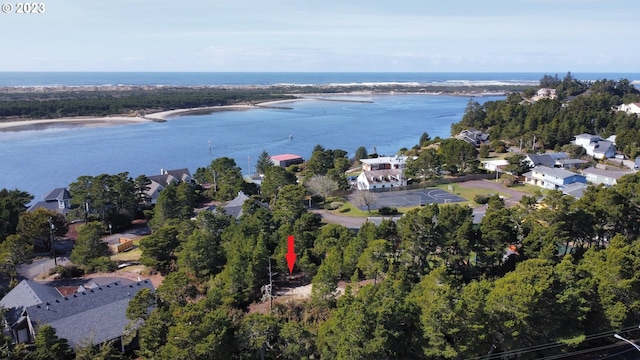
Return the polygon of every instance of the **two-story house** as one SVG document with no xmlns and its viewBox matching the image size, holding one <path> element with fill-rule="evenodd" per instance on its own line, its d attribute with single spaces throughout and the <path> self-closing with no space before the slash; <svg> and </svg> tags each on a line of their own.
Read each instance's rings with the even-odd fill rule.
<svg viewBox="0 0 640 360">
<path fill-rule="evenodd" d="M 44 196 L 43 200 L 38 202 L 31 206 L 28 210 L 30 212 L 36 210 L 34 209 L 43 208 L 63 214 L 67 214 L 71 208 L 70 199 L 71 201 L 71 196 L 69 192 L 66 188 L 56 188 Z"/>
<path fill-rule="evenodd" d="M 588 155 L 593 157 L 596 159 L 614 158 L 616 149 L 613 141 L 602 139 L 599 135 L 583 134 L 579 135 L 575 136 L 575 140 L 571 142 L 579 146 L 583 147 L 586 151 Z"/>
<path fill-rule="evenodd" d="M 403 155 L 391 157 L 381 157 L 369 159 L 361 159 L 362 167 L 362 172 L 356 180 L 358 190 L 375 190 L 379 191 L 385 189 L 390 189 L 396 187 L 403 187 L 407 185 L 407 181 L 404 175 L 405 164 L 408 157 Z"/>
<path fill-rule="evenodd" d="M 160 192 L 171 183 L 175 183 L 177 184 L 182 182 L 189 183 L 195 183 L 195 181 L 192 177 L 189 170 L 186 168 L 171 170 L 160 169 L 160 175 L 156 175 L 148 176 L 148 179 L 152 181 L 145 192 L 145 197 L 147 204 L 155 204 Z"/>
<path fill-rule="evenodd" d="M 530 171 L 524 174 L 525 182 L 530 184 L 548 189 L 561 190 L 566 186 L 573 183 L 586 183 L 586 177 L 583 175 L 559 168 L 552 168 L 544 166 L 537 166 Z"/>
</svg>

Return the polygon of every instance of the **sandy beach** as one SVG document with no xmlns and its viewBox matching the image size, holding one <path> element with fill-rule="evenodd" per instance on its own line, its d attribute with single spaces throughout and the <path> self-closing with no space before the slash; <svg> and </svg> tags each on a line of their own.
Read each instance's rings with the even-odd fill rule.
<svg viewBox="0 0 640 360">
<path fill-rule="evenodd" d="M 171 120 L 181 116 L 190 115 L 209 114 L 218 111 L 225 111 L 244 110 L 261 107 L 261 105 L 232 105 L 230 106 L 221 106 L 197 108 L 180 109 L 147 114 L 143 116 L 118 116 L 96 117 L 75 117 L 51 119 L 37 119 L 6 121 L 0 121 L 0 132 L 17 131 L 40 130 L 53 127 L 70 127 L 74 126 L 85 127 L 97 127 L 130 124 L 144 122 L 159 122 Z"/>
<path fill-rule="evenodd" d="M 95 127 L 119 125 L 144 122 L 162 122 L 171 120 L 182 116 L 191 115 L 205 115 L 220 111 L 238 111 L 262 108 L 287 108 L 279 105 L 286 103 L 305 100 L 315 100 L 307 98 L 300 98 L 265 102 L 254 105 L 234 105 L 179 109 L 165 111 L 147 114 L 140 116 L 118 116 L 96 117 L 75 117 L 51 119 L 31 119 L 7 121 L 0 121 L 0 132 L 17 131 L 40 130 L 53 127 L 70 127 L 74 126 L 85 127 Z"/>
</svg>

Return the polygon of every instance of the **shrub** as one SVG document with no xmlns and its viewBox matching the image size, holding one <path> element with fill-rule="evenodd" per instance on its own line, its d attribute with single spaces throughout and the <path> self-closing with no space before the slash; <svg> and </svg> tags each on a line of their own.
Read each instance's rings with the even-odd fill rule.
<svg viewBox="0 0 640 360">
<path fill-rule="evenodd" d="M 483 194 L 479 194 L 474 197 L 474 202 L 481 205 L 486 204 L 488 203 L 490 196 L 488 195 Z"/>
<path fill-rule="evenodd" d="M 49 271 L 49 275 L 58 274 L 60 278 L 70 278 L 79 277 L 84 275 L 84 271 L 80 268 L 74 265 L 70 264 L 65 266 L 61 265 L 56 266 Z"/>
<path fill-rule="evenodd" d="M 111 261 L 109 257 L 102 256 L 104 257 L 99 257 L 92 260 L 85 266 L 85 270 L 87 273 L 100 272 L 112 272 L 116 270 L 117 266 L 116 262 Z"/>
<path fill-rule="evenodd" d="M 326 210 L 335 210 L 339 208 L 344 204 L 341 202 L 334 201 L 334 202 L 329 203 L 324 206 Z"/>
<path fill-rule="evenodd" d="M 379 208 L 378 213 L 381 215 L 396 215 L 398 212 L 397 208 L 384 206 L 386 207 Z"/>
<path fill-rule="evenodd" d="M 350 211 L 350 208 L 346 207 L 342 208 L 338 211 L 341 213 L 345 213 Z"/>
</svg>

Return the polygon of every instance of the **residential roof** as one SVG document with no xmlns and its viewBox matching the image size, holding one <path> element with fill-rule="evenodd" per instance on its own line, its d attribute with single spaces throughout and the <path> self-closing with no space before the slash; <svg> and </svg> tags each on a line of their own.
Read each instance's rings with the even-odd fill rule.
<svg viewBox="0 0 640 360">
<path fill-rule="evenodd" d="M 584 183 L 576 182 L 564 186 L 562 190 L 564 194 L 572 196 L 577 199 L 581 198 L 585 190 L 587 189 L 588 185 Z"/>
<path fill-rule="evenodd" d="M 532 171 L 527 173 L 527 174 L 535 172 L 538 172 L 547 175 L 562 179 L 571 177 L 579 174 L 566 170 L 558 168 L 552 168 L 544 166 L 538 166 L 534 168 L 533 167 Z"/>
<path fill-rule="evenodd" d="M 603 154 L 607 152 L 610 148 L 614 146 L 613 142 L 606 140 L 600 140 L 593 150 L 594 153 L 599 153 Z"/>
<path fill-rule="evenodd" d="M 94 344 L 99 344 L 123 335 L 124 327 L 131 321 L 126 316 L 126 311 L 129 301 L 139 291 L 144 288 L 155 290 L 150 280 L 144 280 L 129 284 L 121 282 L 116 282 L 64 297 L 60 296 L 54 300 L 31 306 L 27 309 L 30 318 L 37 324 L 49 324 L 55 328 L 58 336 L 67 339 L 72 347 L 76 346 L 89 337 L 93 337 Z"/>
<path fill-rule="evenodd" d="M 406 162 L 408 157 L 404 155 L 400 155 L 402 156 L 396 156 L 388 157 L 390 156 L 381 157 L 366 159 L 360 159 L 361 163 L 372 164 L 378 164 L 395 163 Z"/>
<path fill-rule="evenodd" d="M 599 136 L 585 133 L 577 135 L 576 134 L 575 138 L 579 138 L 590 139 L 596 137 L 596 138 L 600 138 Z"/>
<path fill-rule="evenodd" d="M 541 165 L 549 167 L 553 167 L 555 165 L 555 161 L 556 161 L 552 156 L 545 154 L 527 154 L 527 157 L 530 159 L 534 166 Z"/>
<path fill-rule="evenodd" d="M 68 208 L 60 208 L 60 206 L 58 202 L 54 201 L 39 201 L 28 208 L 27 212 L 31 212 L 37 209 L 42 208 L 52 211 L 65 214 L 69 212 L 71 210 Z"/>
<path fill-rule="evenodd" d="M 223 207 L 225 214 L 233 217 L 237 219 L 242 215 L 242 208 L 244 203 L 248 200 L 252 200 L 252 199 L 241 191 L 240 191 L 237 196 Z M 261 203 L 256 200 L 253 200 L 262 207 L 267 207 L 267 205 Z"/>
<path fill-rule="evenodd" d="M 167 187 L 170 183 L 177 182 L 179 181 L 179 179 L 169 174 L 161 174 L 163 175 L 158 175 L 148 176 L 148 179 L 152 181 L 152 183 L 154 182 L 159 184 L 163 186 L 163 187 Z"/>
<path fill-rule="evenodd" d="M 574 164 L 583 164 L 588 163 L 588 161 L 580 159 L 560 159 L 555 162 L 561 165 Z"/>
<path fill-rule="evenodd" d="M 166 173 L 183 182 L 188 180 L 192 177 L 188 168 L 183 168 L 181 169 L 167 170 Z"/>
<path fill-rule="evenodd" d="M 625 175 L 630 174 L 630 172 L 624 171 L 620 171 L 608 170 L 592 167 L 582 170 L 583 175 L 584 174 L 592 174 L 605 177 L 611 178 L 616 180 L 620 178 Z"/>
<path fill-rule="evenodd" d="M 303 157 L 302 156 L 294 154 L 282 154 L 278 155 L 270 156 L 271 159 L 275 161 L 283 161 L 300 159 Z"/>
<path fill-rule="evenodd" d="M 570 157 L 569 156 L 567 153 L 563 152 L 555 152 L 553 153 L 548 153 L 544 154 L 547 155 L 551 157 L 556 160 L 566 159 Z"/>
<path fill-rule="evenodd" d="M 363 171 L 362 173 L 366 178 L 369 183 L 382 182 L 390 182 L 392 177 L 398 179 L 394 181 L 399 181 L 402 175 L 402 170 L 398 169 L 381 169 L 383 170 Z"/>
<path fill-rule="evenodd" d="M 67 200 L 71 199 L 71 195 L 70 194 L 66 188 L 56 188 L 44 196 L 44 201 L 52 201 Z"/>
<path fill-rule="evenodd" d="M 6 316 L 8 321 L 12 324 L 18 320 L 23 310 L 28 307 L 52 301 L 61 296 L 59 292 L 54 287 L 45 285 L 29 280 L 23 280 L 0 300 L 0 306 L 9 310 Z"/>
</svg>

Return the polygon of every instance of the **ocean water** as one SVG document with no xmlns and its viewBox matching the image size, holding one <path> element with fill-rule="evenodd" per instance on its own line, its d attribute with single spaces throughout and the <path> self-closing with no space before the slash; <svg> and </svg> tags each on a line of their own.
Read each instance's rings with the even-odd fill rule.
<svg viewBox="0 0 640 360">
<path fill-rule="evenodd" d="M 562 79 L 567 71 L 552 71 L 550 72 L 496 73 L 492 72 L 478 73 L 406 73 L 402 72 L 386 73 L 333 73 L 329 72 L 309 73 L 256 72 L 252 73 L 224 72 L 210 72 L 206 73 L 190 72 L 82 72 L 0 72 L 0 86 L 74 86 L 97 85 L 164 85 L 187 86 L 226 85 L 260 85 L 283 84 L 313 85 L 326 84 L 398 83 L 436 85 L 510 84 L 525 84 L 536 85 L 545 74 L 552 75 L 557 74 Z M 618 79 L 625 78 L 640 86 L 640 73 L 571 73 L 579 80 Z"/>
</svg>

